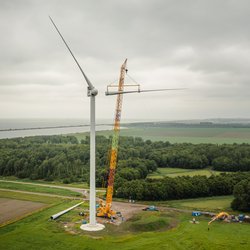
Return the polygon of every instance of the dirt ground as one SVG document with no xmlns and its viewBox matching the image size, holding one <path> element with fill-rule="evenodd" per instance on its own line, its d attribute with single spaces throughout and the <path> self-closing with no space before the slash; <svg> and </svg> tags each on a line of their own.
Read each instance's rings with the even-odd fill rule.
<svg viewBox="0 0 250 250">
<path fill-rule="evenodd" d="M 30 213 L 36 210 L 45 206 L 47 205 L 42 203 L 36 202 L 25 201 L 19 200 L 3 198 L 0 198 L 0 225 L 9 221 L 11 221 Z"/>
<path fill-rule="evenodd" d="M 114 220 L 114 224 L 118 225 L 132 217 L 135 214 L 141 211 L 143 211 L 141 210 L 147 206 L 145 205 L 144 205 L 133 203 L 117 202 L 113 201 L 112 204 L 112 209 L 116 211 L 117 212 L 121 212 L 121 217 L 116 217 L 118 218 Z M 103 218 L 98 218 L 97 216 L 97 222 L 103 223 L 107 222 L 111 221 Z"/>
<path fill-rule="evenodd" d="M 123 221 L 124 222 L 130 218 L 134 215 L 142 211 L 142 209 L 146 207 L 146 205 L 144 205 L 133 203 L 117 202 L 113 201 L 112 204 L 112 209 L 116 211 L 121 213 L 121 216 L 117 216 L 112 223 L 110 219 L 105 218 L 97 217 L 96 218 L 97 223 L 106 224 L 120 225 Z M 59 221 L 61 225 L 64 229 L 67 232 L 71 234 L 79 234 L 79 228 L 81 224 L 83 219 L 87 221 L 89 220 L 89 217 L 83 217 L 78 220 L 74 222 L 65 221 L 62 216 L 60 220 Z M 77 213 L 77 214 L 82 211 L 82 208 L 78 207 L 74 209 Z M 76 224 L 78 224 L 77 228 L 76 230 Z"/>
<path fill-rule="evenodd" d="M 114 202 L 113 200 L 112 207 L 116 212 L 121 212 L 121 213 L 125 219 L 128 219 L 138 212 L 141 211 L 142 211 L 142 209 L 146 207 L 146 205 L 136 204 L 136 203 Z"/>
</svg>

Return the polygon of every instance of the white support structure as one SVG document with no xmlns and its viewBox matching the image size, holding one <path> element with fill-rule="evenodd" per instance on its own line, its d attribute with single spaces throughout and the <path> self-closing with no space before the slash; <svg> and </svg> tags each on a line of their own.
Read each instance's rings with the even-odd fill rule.
<svg viewBox="0 0 250 250">
<path fill-rule="evenodd" d="M 69 51 L 80 70 L 88 86 L 88 97 L 90 97 L 90 220 L 88 224 L 81 225 L 81 229 L 89 231 L 98 231 L 104 229 L 105 227 L 104 225 L 96 223 L 96 198 L 95 177 L 95 147 L 96 149 L 95 142 L 95 97 L 98 93 L 98 92 L 90 81 L 87 77 L 77 60 L 73 53 L 66 42 L 59 30 L 54 22 L 51 17 L 49 17 L 53 25 L 57 31 L 68 50 Z"/>
<path fill-rule="evenodd" d="M 95 164 L 95 149 L 96 151 L 95 144 L 95 118 L 95 96 L 91 96 L 90 99 L 90 121 L 91 119 L 90 126 L 90 225 L 95 225 L 96 223 L 96 196 L 95 177 L 96 172 L 95 174 L 96 169 Z"/>
<path fill-rule="evenodd" d="M 89 86 L 88 91 L 88 95 L 90 98 L 90 198 L 89 196 L 90 207 L 89 222 L 88 224 L 84 224 L 79 227 L 83 230 L 90 231 L 98 231 L 103 229 L 106 227 L 102 224 L 96 223 L 96 182 L 95 184 L 96 168 L 95 161 L 96 155 L 95 150 L 96 152 L 96 147 L 95 138 L 96 140 L 95 131 L 95 96 L 96 96 L 98 92 L 95 88 L 92 89 L 91 90 Z"/>
</svg>

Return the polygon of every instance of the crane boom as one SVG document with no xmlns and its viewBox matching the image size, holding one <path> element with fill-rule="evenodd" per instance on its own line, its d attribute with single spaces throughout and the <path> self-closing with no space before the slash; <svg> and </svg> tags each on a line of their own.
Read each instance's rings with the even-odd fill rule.
<svg viewBox="0 0 250 250">
<path fill-rule="evenodd" d="M 111 205 L 112 201 L 113 192 L 114 180 L 115 171 L 117 164 L 118 143 L 119 139 L 120 125 L 122 106 L 123 94 L 119 94 L 117 95 L 116 108 L 115 115 L 114 130 L 112 140 L 112 144 L 110 160 L 109 176 L 108 181 L 107 191 L 106 202 L 106 206 L 107 206 Z M 118 87 L 118 91 L 122 93 L 124 88 L 124 83 L 126 70 L 127 58 L 124 63 L 123 63 L 121 67 L 119 83 Z"/>
<path fill-rule="evenodd" d="M 97 216 L 104 217 L 110 217 L 115 215 L 115 213 L 111 208 L 112 204 L 113 192 L 114 182 L 115 172 L 117 164 L 118 144 L 119 139 L 120 125 L 122 107 L 122 103 L 123 97 L 122 93 L 124 89 L 124 84 L 126 71 L 127 59 L 124 62 L 121 67 L 120 74 L 118 89 L 119 93 L 117 96 L 116 105 L 114 124 L 112 142 L 110 158 L 109 173 L 107 189 L 106 196 L 106 205 L 104 205 L 101 200 L 100 202 L 97 215 Z"/>
<path fill-rule="evenodd" d="M 108 181 L 106 197 L 106 204 L 103 203 L 103 200 L 100 200 L 98 209 L 97 216 L 102 217 L 106 217 L 110 218 L 115 217 L 116 212 L 111 209 L 112 203 L 114 183 L 115 172 L 117 164 L 118 146 L 120 127 L 123 94 L 130 93 L 153 92 L 158 91 L 181 90 L 185 88 L 173 89 L 160 89 L 140 90 L 140 85 L 136 83 L 137 84 L 132 84 L 124 85 L 125 75 L 127 71 L 126 64 L 127 66 L 127 58 L 123 64 L 122 64 L 120 73 L 119 84 L 117 85 L 110 84 L 107 87 L 106 95 L 117 95 L 116 108 L 115 115 L 114 130 L 112 140 L 112 144 L 110 158 L 109 174 Z M 137 90 L 128 90 L 124 91 L 124 87 L 137 87 Z M 109 91 L 109 88 L 117 88 L 118 86 L 118 91 Z"/>
</svg>

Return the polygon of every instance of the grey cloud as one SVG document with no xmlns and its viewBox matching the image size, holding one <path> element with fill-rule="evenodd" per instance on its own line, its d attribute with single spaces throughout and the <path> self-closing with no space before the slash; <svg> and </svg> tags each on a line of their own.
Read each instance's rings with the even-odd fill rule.
<svg viewBox="0 0 250 250">
<path fill-rule="evenodd" d="M 145 88 L 186 87 L 190 89 L 183 93 L 135 95 L 124 98 L 124 112 L 127 118 L 148 118 L 149 113 L 154 118 L 181 118 L 189 113 L 191 119 L 206 115 L 223 116 L 223 112 L 227 117 L 231 111 L 231 116 L 249 116 L 247 108 L 243 105 L 249 104 L 248 98 L 250 77 L 248 68 L 250 55 L 250 34 L 248 28 L 250 17 L 250 2 L 245 0 L 234 1 L 214 0 L 187 1 L 169 0 L 124 1 L 110 0 L 105 1 L 55 0 L 14 0 L 10 1 L 2 0 L 0 4 L 0 31 L 2 35 L 0 42 L 0 107 L 4 106 L 8 100 L 13 100 L 10 114 L 15 117 L 15 107 L 25 100 L 26 105 L 17 115 L 27 117 L 34 116 L 36 106 L 40 110 L 36 115 L 53 117 L 54 109 L 48 109 L 47 102 L 55 97 L 57 108 L 66 110 L 55 115 L 66 117 L 74 115 L 79 117 L 88 112 L 88 103 L 85 84 L 80 73 L 50 22 L 48 15 L 52 16 L 88 76 L 99 90 L 98 103 L 102 103 L 96 112 L 104 118 L 112 116 L 114 107 L 115 99 L 104 97 L 105 86 L 119 77 L 120 64 L 128 57 L 129 74 Z M 140 108 L 141 103 L 152 103 L 150 107 L 152 112 Z M 9 116 L 2 107 L 1 117 Z M 223 108 L 215 110 L 215 103 Z M 70 106 L 75 112 L 69 112 Z M 81 101 L 87 105 L 80 106 Z M 29 103 L 33 108 L 27 108 Z M 76 102 L 71 100 L 76 97 Z M 13 87 L 19 91 L 13 91 Z"/>
</svg>

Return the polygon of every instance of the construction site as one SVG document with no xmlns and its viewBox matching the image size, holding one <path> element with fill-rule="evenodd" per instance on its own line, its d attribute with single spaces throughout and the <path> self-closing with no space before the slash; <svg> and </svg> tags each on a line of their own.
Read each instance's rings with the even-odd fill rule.
<svg viewBox="0 0 250 250">
<path fill-rule="evenodd" d="M 250 153 L 249 81 L 250 35 L 247 24 L 250 20 L 250 4 L 245 1 L 153 1 L 88 1 L 74 0 L 14 1 L 0 0 L 1 33 L 0 116 L 0 250 L 63 250 L 67 249 L 100 250 L 162 250 L 166 249 L 189 250 L 250 250 Z"/>
</svg>

